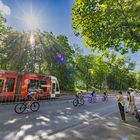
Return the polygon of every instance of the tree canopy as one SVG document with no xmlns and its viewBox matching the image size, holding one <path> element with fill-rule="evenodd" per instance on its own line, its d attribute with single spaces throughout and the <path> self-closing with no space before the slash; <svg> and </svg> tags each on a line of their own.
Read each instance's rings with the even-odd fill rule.
<svg viewBox="0 0 140 140">
<path fill-rule="evenodd" d="M 75 0 L 73 7 L 72 22 L 73 20 L 73 28 L 76 34 L 80 34 L 82 37 L 86 45 L 91 47 L 94 49 L 105 50 L 109 48 L 113 48 L 117 51 L 121 51 L 121 53 L 125 53 L 129 51 L 130 50 L 133 52 L 138 51 L 140 48 L 140 13 L 140 1 L 138 0 L 114 0 L 116 1 L 108 0 Z"/>
</svg>

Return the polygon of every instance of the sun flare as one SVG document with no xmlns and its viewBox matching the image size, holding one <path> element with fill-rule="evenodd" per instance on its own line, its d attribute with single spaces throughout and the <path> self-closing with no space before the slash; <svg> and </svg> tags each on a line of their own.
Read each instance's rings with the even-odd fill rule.
<svg viewBox="0 0 140 140">
<path fill-rule="evenodd" d="M 30 42 L 31 46 L 35 46 L 35 42 L 34 35 L 32 33 L 30 37 Z"/>
<path fill-rule="evenodd" d="M 40 25 L 39 22 L 40 21 L 38 17 L 37 16 L 30 14 L 28 14 L 24 16 L 24 19 L 23 19 L 26 25 L 29 30 L 35 30 L 40 27 L 38 26 Z"/>
</svg>

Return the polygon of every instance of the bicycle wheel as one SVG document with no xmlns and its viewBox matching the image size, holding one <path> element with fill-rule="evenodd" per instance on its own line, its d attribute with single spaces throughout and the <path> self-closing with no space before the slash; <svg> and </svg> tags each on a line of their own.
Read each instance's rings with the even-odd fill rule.
<svg viewBox="0 0 140 140">
<path fill-rule="evenodd" d="M 91 103 L 92 103 L 92 97 L 88 97 L 88 102 Z"/>
<path fill-rule="evenodd" d="M 78 100 L 76 99 L 73 100 L 73 105 L 76 106 L 78 105 Z"/>
<path fill-rule="evenodd" d="M 80 100 L 80 104 L 83 105 L 84 105 L 84 98 L 81 98 Z"/>
<path fill-rule="evenodd" d="M 16 105 L 14 109 L 14 111 L 18 114 L 20 114 L 24 112 L 26 108 L 26 105 L 24 103 L 20 103 Z"/>
<path fill-rule="evenodd" d="M 30 109 L 34 112 L 38 111 L 40 107 L 40 104 L 38 102 L 34 102 L 30 105 Z"/>
</svg>

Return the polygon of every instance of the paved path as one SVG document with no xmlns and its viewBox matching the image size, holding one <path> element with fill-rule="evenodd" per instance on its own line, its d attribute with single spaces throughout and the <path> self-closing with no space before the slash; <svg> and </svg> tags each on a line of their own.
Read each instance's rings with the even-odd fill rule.
<svg viewBox="0 0 140 140">
<path fill-rule="evenodd" d="M 87 101 L 84 106 L 73 107 L 71 98 L 70 100 L 58 100 L 50 102 L 51 101 L 44 101 L 40 103 L 41 107 L 39 111 L 34 113 L 32 112 L 26 112 L 19 115 L 15 113 L 13 109 L 15 105 L 1 105 L 0 108 L 1 113 L 0 116 L 0 140 L 63 140 L 61 139 L 70 140 L 127 140 L 128 136 L 133 140 L 140 140 L 140 125 L 135 118 L 128 114 L 128 123 L 126 124 L 121 123 L 119 119 L 118 107 L 114 99 L 111 97 L 107 103 L 103 102 L 99 98 L 97 103 L 91 104 L 90 105 Z"/>
</svg>

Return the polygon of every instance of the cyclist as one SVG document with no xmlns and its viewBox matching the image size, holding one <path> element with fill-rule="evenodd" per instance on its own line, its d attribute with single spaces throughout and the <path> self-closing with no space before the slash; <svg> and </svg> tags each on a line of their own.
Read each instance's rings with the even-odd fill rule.
<svg viewBox="0 0 140 140">
<path fill-rule="evenodd" d="M 103 101 L 107 101 L 108 97 L 106 92 L 103 92 Z"/>
<path fill-rule="evenodd" d="M 37 89 L 28 89 L 28 91 L 27 98 L 29 102 L 28 102 L 27 106 L 27 110 L 29 110 L 30 105 L 34 102 L 37 101 L 36 96 L 38 96 L 39 90 Z"/>
<path fill-rule="evenodd" d="M 75 97 L 76 95 L 76 98 L 80 104 L 80 99 L 82 92 L 81 90 L 80 92 L 76 92 Z"/>
<path fill-rule="evenodd" d="M 92 101 L 96 101 L 96 92 L 94 90 L 91 94 L 92 97 Z"/>
</svg>

